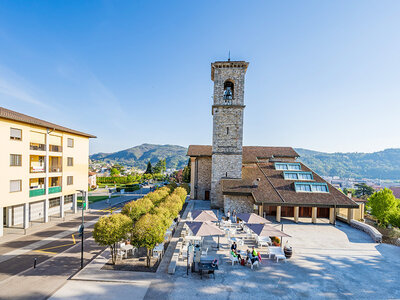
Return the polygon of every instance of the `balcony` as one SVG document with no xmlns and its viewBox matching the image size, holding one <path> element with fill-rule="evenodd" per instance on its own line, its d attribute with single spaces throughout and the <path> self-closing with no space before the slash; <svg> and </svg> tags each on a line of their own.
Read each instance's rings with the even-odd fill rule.
<svg viewBox="0 0 400 300">
<path fill-rule="evenodd" d="M 49 151 L 54 152 L 62 152 L 62 146 L 56 145 L 49 145 Z"/>
<path fill-rule="evenodd" d="M 34 197 L 38 196 L 45 195 L 45 189 L 31 189 L 29 192 L 29 197 Z"/>
<path fill-rule="evenodd" d="M 59 166 L 52 166 L 49 168 L 49 172 L 53 173 L 57 173 L 62 172 L 62 168 L 61 165 Z"/>
<path fill-rule="evenodd" d="M 54 187 L 50 187 L 48 191 L 49 194 L 52 194 L 61 192 L 62 190 L 61 186 L 52 186 Z"/>
<path fill-rule="evenodd" d="M 46 151 L 46 145 L 44 144 L 34 143 L 30 143 L 30 150 L 42 151 Z"/>
</svg>

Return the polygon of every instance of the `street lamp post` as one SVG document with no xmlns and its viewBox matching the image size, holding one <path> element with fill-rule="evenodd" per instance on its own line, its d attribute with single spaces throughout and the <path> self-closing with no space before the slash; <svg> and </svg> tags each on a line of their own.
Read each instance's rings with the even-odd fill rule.
<svg viewBox="0 0 400 300">
<path fill-rule="evenodd" d="M 82 221 L 81 225 L 79 229 L 79 232 L 81 236 L 81 269 L 83 269 L 83 259 L 84 245 L 83 247 L 84 239 L 84 210 L 86 207 L 86 192 L 83 190 L 79 190 L 79 191 L 82 195 Z"/>
</svg>

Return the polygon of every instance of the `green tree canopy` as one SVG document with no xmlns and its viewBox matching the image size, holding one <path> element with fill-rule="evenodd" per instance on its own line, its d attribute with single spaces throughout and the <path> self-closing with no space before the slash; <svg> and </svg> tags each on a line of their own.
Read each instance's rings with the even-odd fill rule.
<svg viewBox="0 0 400 300">
<path fill-rule="evenodd" d="M 103 246 L 109 246 L 111 251 L 112 263 L 115 264 L 117 251 L 116 244 L 122 240 L 127 237 L 128 232 L 130 231 L 132 226 L 132 222 L 130 218 L 124 215 L 120 214 L 111 214 L 113 215 L 105 216 L 101 217 L 98 221 L 94 226 L 93 235 L 94 238 L 97 243 Z"/>
<path fill-rule="evenodd" d="M 164 159 L 160 159 L 156 164 L 153 169 L 153 173 L 156 174 L 163 174 L 166 170 L 166 160 Z"/>
<path fill-rule="evenodd" d="M 375 191 L 373 188 L 364 183 L 357 183 L 359 184 L 355 184 L 355 188 L 356 188 L 355 192 L 355 196 L 359 198 L 364 198 L 372 195 Z"/>
<path fill-rule="evenodd" d="M 115 177 L 116 176 L 120 175 L 120 171 L 116 168 L 112 168 L 110 172 L 111 176 Z"/>
<path fill-rule="evenodd" d="M 191 177 L 191 165 L 190 160 L 189 158 L 187 166 L 183 169 L 182 178 L 183 182 L 188 183 L 190 183 Z"/>
<path fill-rule="evenodd" d="M 141 198 L 136 201 L 132 201 L 124 205 L 124 206 L 121 211 L 121 213 L 127 216 L 131 219 L 133 223 L 137 222 L 140 218 L 142 216 L 152 209 L 153 208 L 153 204 L 151 200 L 149 198 L 145 197 Z"/>
<path fill-rule="evenodd" d="M 132 243 L 138 247 L 146 247 L 147 251 L 147 266 L 150 267 L 150 257 L 151 251 L 155 246 L 155 245 L 164 241 L 164 237 L 165 229 L 163 224 L 161 220 L 157 215 L 153 215 L 149 213 L 140 218 L 136 223 L 133 229 L 133 238 Z"/>
<path fill-rule="evenodd" d="M 369 198 L 368 203 L 370 206 L 372 215 L 376 217 L 381 225 L 386 225 L 389 223 L 391 215 L 398 209 L 399 204 L 399 200 L 395 198 L 391 190 L 386 188 L 376 192 Z"/>
<path fill-rule="evenodd" d="M 146 174 L 153 174 L 153 171 L 151 162 L 149 161 L 147 165 L 147 167 L 145 173 Z"/>
</svg>

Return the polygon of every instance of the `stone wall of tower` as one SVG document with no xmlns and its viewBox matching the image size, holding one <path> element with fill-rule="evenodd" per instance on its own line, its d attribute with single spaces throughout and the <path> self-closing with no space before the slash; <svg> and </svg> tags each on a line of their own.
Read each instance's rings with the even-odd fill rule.
<svg viewBox="0 0 400 300">
<path fill-rule="evenodd" d="M 232 155 L 224 154 L 212 154 L 212 166 L 211 189 L 211 198 L 210 196 L 211 204 L 212 208 L 220 208 L 224 207 L 224 203 L 222 193 L 221 182 L 220 184 L 221 178 L 241 178 L 242 158 L 241 154 L 237 155 L 231 154 Z"/>
<path fill-rule="evenodd" d="M 247 67 L 247 63 L 239 62 L 221 62 L 212 64 L 213 71 L 214 89 L 213 106 L 212 110 L 213 118 L 213 133 L 212 156 L 211 191 L 211 206 L 214 208 L 224 208 L 224 201 L 220 181 L 223 178 L 241 178 L 242 160 L 243 122 L 244 98 L 244 80 Z M 233 99 L 228 101 L 224 100 L 224 85 L 227 80 L 233 83 Z"/>
</svg>

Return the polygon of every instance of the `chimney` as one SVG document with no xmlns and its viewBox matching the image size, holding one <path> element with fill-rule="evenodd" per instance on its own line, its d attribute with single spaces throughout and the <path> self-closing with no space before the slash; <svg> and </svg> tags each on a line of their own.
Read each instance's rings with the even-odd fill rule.
<svg viewBox="0 0 400 300">
<path fill-rule="evenodd" d="M 351 191 L 348 191 L 347 196 L 351 199 L 352 199 L 352 195 Z"/>
</svg>

